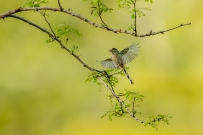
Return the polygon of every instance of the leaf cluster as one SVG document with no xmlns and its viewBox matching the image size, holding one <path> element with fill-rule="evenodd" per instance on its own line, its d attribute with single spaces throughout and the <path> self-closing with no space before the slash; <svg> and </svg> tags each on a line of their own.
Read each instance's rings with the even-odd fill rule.
<svg viewBox="0 0 203 135">
<path fill-rule="evenodd" d="M 83 36 L 78 30 L 74 28 L 69 25 L 64 21 L 64 22 L 60 24 L 55 28 L 56 30 L 56 35 L 54 35 L 58 38 L 62 37 L 64 34 L 66 38 L 66 42 L 67 42 L 69 38 L 68 39 L 68 35 L 73 33 L 74 34 L 80 37 L 84 37 Z M 49 39 L 46 40 L 46 42 L 47 44 L 54 41 L 50 36 Z M 71 49 L 73 50 L 77 50 L 78 48 L 79 47 L 75 46 Z"/>
<path fill-rule="evenodd" d="M 108 115 L 110 121 L 111 120 L 112 122 L 112 118 L 113 116 L 118 117 L 125 116 L 125 113 L 129 113 L 123 110 L 127 107 L 130 108 L 131 108 L 131 113 L 132 111 L 134 116 L 136 114 L 140 114 L 142 113 L 138 111 L 139 107 L 139 105 L 138 104 L 143 101 L 144 96 L 142 95 L 138 92 L 131 91 L 125 90 L 125 92 L 123 93 L 119 93 L 118 96 L 123 98 L 123 103 L 124 101 L 125 106 L 123 106 L 120 104 L 116 102 L 113 106 L 113 101 L 111 100 L 115 97 L 111 95 L 108 95 L 109 98 L 111 102 L 111 109 L 105 113 L 105 114 L 100 117 L 103 118 Z"/>
<path fill-rule="evenodd" d="M 50 1 L 44 0 L 27 0 L 23 5 L 24 8 L 25 6 L 32 7 L 40 7 L 41 4 L 45 4 L 49 2 Z"/>
<path fill-rule="evenodd" d="M 141 10 L 151 10 L 151 9 L 150 7 L 146 7 L 136 8 L 135 6 L 136 2 L 140 2 L 142 0 L 117 0 L 118 8 L 118 9 L 122 9 L 127 10 L 125 11 L 129 14 L 131 14 L 131 18 L 134 19 L 138 14 L 138 17 L 141 17 L 146 16 L 144 12 Z M 149 2 L 152 3 L 152 0 L 145 0 L 145 2 Z"/>
<path fill-rule="evenodd" d="M 98 17 L 96 16 L 101 16 L 102 13 L 110 11 L 110 13 L 113 9 L 104 4 L 101 0 L 92 0 L 91 3 L 91 13 L 92 15 Z M 88 0 L 84 0 L 82 1 L 86 1 Z"/>
<path fill-rule="evenodd" d="M 68 38 L 68 34 L 71 33 L 73 33 L 80 37 L 83 37 L 83 35 L 76 29 L 70 26 L 64 21 L 64 22 L 56 27 L 56 36 L 59 38 L 63 35 L 67 36 L 65 37 Z"/>
<path fill-rule="evenodd" d="M 96 83 L 100 88 L 101 83 L 98 79 L 98 77 L 103 80 L 106 84 L 108 84 L 113 87 L 115 87 L 119 82 L 117 77 L 114 76 L 118 74 L 119 75 L 125 76 L 125 74 L 123 70 L 118 71 L 120 70 L 118 69 L 109 69 L 107 70 L 103 70 L 103 72 L 92 72 L 88 74 L 88 78 L 84 81 L 87 82 L 92 82 Z M 125 67 L 126 71 L 129 71 L 129 67 Z"/>
<path fill-rule="evenodd" d="M 128 113 L 124 111 L 122 107 L 122 106 L 117 103 L 116 102 L 113 108 L 113 105 L 112 106 L 112 108 L 105 113 L 105 114 L 100 117 L 103 118 L 108 115 L 109 120 L 113 121 L 112 120 L 112 118 L 113 116 L 118 117 L 125 116 L 125 113 Z M 114 104 L 112 102 L 112 101 L 111 99 L 111 104 Z"/>
<path fill-rule="evenodd" d="M 151 116 L 149 117 L 149 121 L 145 123 L 145 127 L 146 125 L 150 125 L 157 130 L 159 129 L 157 127 L 160 123 L 161 122 L 168 124 L 169 124 L 169 118 L 171 118 L 173 117 L 168 114 L 169 115 L 162 115 L 160 114 L 156 116 Z"/>
<path fill-rule="evenodd" d="M 79 52 L 79 46 L 75 45 L 74 44 L 71 48 L 70 46 L 71 53 L 75 53 L 73 52 L 77 51 Z"/>
<path fill-rule="evenodd" d="M 99 87 L 102 85 L 100 81 L 99 82 L 98 78 L 102 79 L 102 81 L 103 81 L 107 84 L 108 84 L 112 87 L 114 87 L 119 83 L 118 78 L 113 75 L 118 74 L 124 74 L 122 73 L 123 71 L 118 72 L 118 70 L 115 70 L 111 69 L 109 70 L 105 70 L 102 72 L 92 72 L 88 74 L 88 78 L 84 81 L 87 82 L 92 82 L 96 83 Z"/>
</svg>

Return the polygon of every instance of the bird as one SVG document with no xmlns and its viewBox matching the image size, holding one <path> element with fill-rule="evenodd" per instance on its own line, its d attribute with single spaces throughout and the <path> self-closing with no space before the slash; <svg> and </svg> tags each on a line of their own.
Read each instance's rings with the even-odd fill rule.
<svg viewBox="0 0 203 135">
<path fill-rule="evenodd" d="M 109 58 L 100 62 L 103 67 L 110 69 L 117 69 L 121 68 L 124 72 L 129 80 L 131 84 L 134 84 L 132 80 L 128 74 L 125 68 L 125 65 L 128 63 L 132 62 L 137 55 L 138 55 L 139 49 L 139 44 L 137 43 L 133 43 L 128 47 L 119 52 L 116 48 L 113 48 L 108 51 L 112 53 L 111 58 Z"/>
</svg>

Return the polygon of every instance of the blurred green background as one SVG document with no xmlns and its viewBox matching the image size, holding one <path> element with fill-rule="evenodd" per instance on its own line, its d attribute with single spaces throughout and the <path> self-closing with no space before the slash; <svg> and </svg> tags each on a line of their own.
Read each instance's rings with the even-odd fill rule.
<svg viewBox="0 0 203 135">
<path fill-rule="evenodd" d="M 85 36 L 81 39 L 75 36 L 71 35 L 67 46 L 78 45 L 80 57 L 89 65 L 99 69 L 103 69 L 96 60 L 103 60 L 110 56 L 109 49 L 115 47 L 121 50 L 129 45 L 133 42 L 139 42 L 141 47 L 140 55 L 133 62 L 128 65 L 130 68 L 130 76 L 134 80 L 135 84 L 131 86 L 126 77 L 118 76 L 120 83 L 116 88 L 116 92 L 125 89 L 138 91 L 145 96 L 144 101 L 141 105 L 140 111 L 143 113 L 139 118 L 147 120 L 149 115 L 164 114 L 169 114 L 174 117 L 170 121 L 170 125 L 160 124 L 158 131 L 149 126 L 145 127 L 142 125 L 136 126 L 136 121 L 128 116 L 121 118 L 114 118 L 111 123 L 107 117 L 103 119 L 99 118 L 110 108 L 110 103 L 107 97 L 108 91 L 105 87 L 99 92 L 97 85 L 90 83 L 84 83 L 89 71 L 85 68 L 74 58 L 60 47 L 56 42 L 52 43 L 47 46 L 45 42 L 48 36 L 40 31 L 31 26 L 13 18 L 0 19 L 0 135 L 7 135 L 95 135 L 112 134 L 121 135 L 125 134 L 176 135 L 203 135 L 203 47 L 203 25 L 202 10 L 203 0 L 168 0 L 156 1 L 152 4 L 140 3 L 136 6 L 152 7 L 152 11 L 144 13 L 148 16 L 138 19 L 138 33 L 142 34 L 147 33 L 151 30 L 156 31 L 165 30 L 176 26 L 182 23 L 187 23 L 191 21 L 192 25 L 182 27 L 164 34 L 142 38 L 137 38 L 124 34 L 116 34 L 100 29 L 95 28 L 88 24 L 83 22 L 78 19 L 65 14 L 49 12 L 51 16 L 49 20 L 55 28 L 63 21 L 76 28 Z M 125 12 L 117 9 L 116 1 L 106 1 L 106 4 L 114 9 L 112 13 L 106 13 L 103 17 L 109 27 L 127 29 L 133 22 Z M 100 23 L 99 19 L 91 16 L 90 13 L 89 2 L 82 2 L 82 0 L 61 0 L 61 3 L 65 9 L 71 8 L 75 12 L 93 21 Z M 17 8 L 23 4 L 26 0 L 0 0 L 0 13 Z M 42 16 L 35 12 L 23 12 L 17 14 L 49 29 L 48 28 Z M 53 0 L 46 5 L 57 7 L 57 0 Z"/>
</svg>

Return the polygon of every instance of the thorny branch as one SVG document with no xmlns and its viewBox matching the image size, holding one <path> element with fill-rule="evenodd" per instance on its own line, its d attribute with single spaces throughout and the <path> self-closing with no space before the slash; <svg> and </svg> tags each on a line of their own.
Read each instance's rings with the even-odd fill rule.
<svg viewBox="0 0 203 135">
<path fill-rule="evenodd" d="M 100 77 L 97 77 L 97 79 L 109 89 L 113 97 L 115 97 L 120 104 L 122 109 L 122 106 L 130 115 L 131 116 L 138 122 L 140 123 L 144 123 L 144 121 L 140 121 L 135 115 L 134 113 L 130 111 L 130 110 L 125 104 L 123 100 L 121 100 L 121 98 L 115 93 L 113 88 L 111 84 L 109 79 L 110 77 L 106 71 L 101 71 L 94 69 L 90 67 L 81 60 L 78 56 L 73 53 L 62 43 L 60 39 L 56 37 L 56 36 L 45 29 L 34 23 L 28 20 L 16 15 L 10 15 L 6 17 L 12 17 L 18 19 L 27 23 L 33 26 L 49 35 L 52 39 L 57 41 L 60 44 L 61 48 L 65 49 L 67 51 L 72 55 L 82 64 L 83 64 L 83 67 L 85 67 L 89 69 L 90 71 L 95 72 L 99 72 L 104 74 L 104 75 L 107 79 L 109 83 L 109 85 L 104 82 Z M 49 22 L 48 23 L 49 25 Z"/>
<path fill-rule="evenodd" d="M 96 23 L 89 20 L 84 17 L 83 17 L 79 14 L 77 14 L 69 10 L 61 10 L 61 8 L 45 7 L 39 7 L 29 8 L 25 8 L 19 7 L 21 8 L 18 8 L 14 10 L 13 10 L 0 14 L 0 18 L 4 18 L 3 19 L 8 16 L 19 12 L 26 11 L 35 10 L 33 11 L 44 10 L 49 10 L 54 12 L 56 11 L 68 14 L 74 17 L 78 18 L 87 23 L 97 28 L 99 28 L 114 32 L 115 33 L 121 33 L 128 34 L 132 36 L 139 37 L 143 37 L 155 35 L 160 34 L 164 34 L 164 33 L 178 28 L 183 26 L 190 25 L 192 24 L 190 23 L 181 24 L 178 26 L 174 27 L 167 30 L 157 31 L 159 32 L 154 32 L 151 30 L 150 29 L 149 33 L 145 34 L 138 35 L 138 33 L 136 36 L 135 32 L 131 32 L 126 30 L 116 29 L 110 28 L 102 25 L 96 24 Z"/>
</svg>

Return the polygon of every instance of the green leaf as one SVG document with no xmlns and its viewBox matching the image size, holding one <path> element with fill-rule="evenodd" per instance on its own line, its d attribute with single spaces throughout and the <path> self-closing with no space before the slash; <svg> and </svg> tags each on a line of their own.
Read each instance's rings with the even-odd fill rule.
<svg viewBox="0 0 203 135">
<path fill-rule="evenodd" d="M 70 26 L 65 22 L 63 22 L 63 23 L 57 26 L 56 29 L 56 36 L 59 38 L 64 35 L 66 36 L 66 39 L 68 39 L 68 35 L 73 33 L 74 34 L 75 34 L 80 37 L 83 37 L 83 35 L 76 29 Z"/>
<path fill-rule="evenodd" d="M 150 125 L 157 130 L 159 129 L 157 127 L 160 123 L 161 122 L 168 124 L 169 124 L 169 118 L 172 118 L 172 116 L 168 115 L 162 115 L 160 114 L 156 116 L 151 116 L 149 117 L 149 121 L 145 123 L 145 127 L 146 125 Z"/>
<path fill-rule="evenodd" d="M 131 18 L 134 19 L 136 16 L 137 14 L 139 18 L 145 16 L 147 15 L 142 11 L 140 10 L 151 10 L 151 8 L 147 7 L 145 7 L 137 8 L 137 5 L 136 7 L 136 9 L 134 5 L 135 1 L 133 0 L 117 0 L 118 9 L 122 9 L 126 10 L 127 14 L 131 14 Z M 152 3 L 152 0 L 145 0 L 145 2 L 149 2 Z M 135 29 L 134 28 L 130 26 L 128 29 L 131 30 Z M 136 3 L 141 1 L 143 0 L 137 0 Z"/>
<path fill-rule="evenodd" d="M 139 17 L 142 17 L 147 15 L 143 14 L 145 13 L 139 10 L 137 10 L 137 13 Z"/>
<path fill-rule="evenodd" d="M 54 41 L 50 36 L 46 41 L 46 45 L 47 44 Z"/>
<path fill-rule="evenodd" d="M 151 0 L 145 0 L 145 2 L 150 2 L 152 5 L 153 1 Z"/>
<path fill-rule="evenodd" d="M 80 48 L 76 45 L 72 45 L 74 46 L 70 47 L 71 52 L 74 53 L 76 51 L 80 52 L 79 51 L 78 48 Z"/>
<path fill-rule="evenodd" d="M 110 11 L 110 13 L 113 9 L 108 7 L 108 6 L 104 4 L 101 0 L 94 0 L 91 2 L 91 6 L 92 10 L 91 13 L 93 16 L 97 16 L 102 14 L 102 13 Z"/>
<path fill-rule="evenodd" d="M 23 5 L 24 8 L 25 6 L 32 7 L 40 7 L 41 4 L 45 4 L 49 2 L 46 0 L 27 0 Z"/>
<path fill-rule="evenodd" d="M 135 18 L 135 14 L 131 14 L 131 18 L 134 19 Z"/>
</svg>

